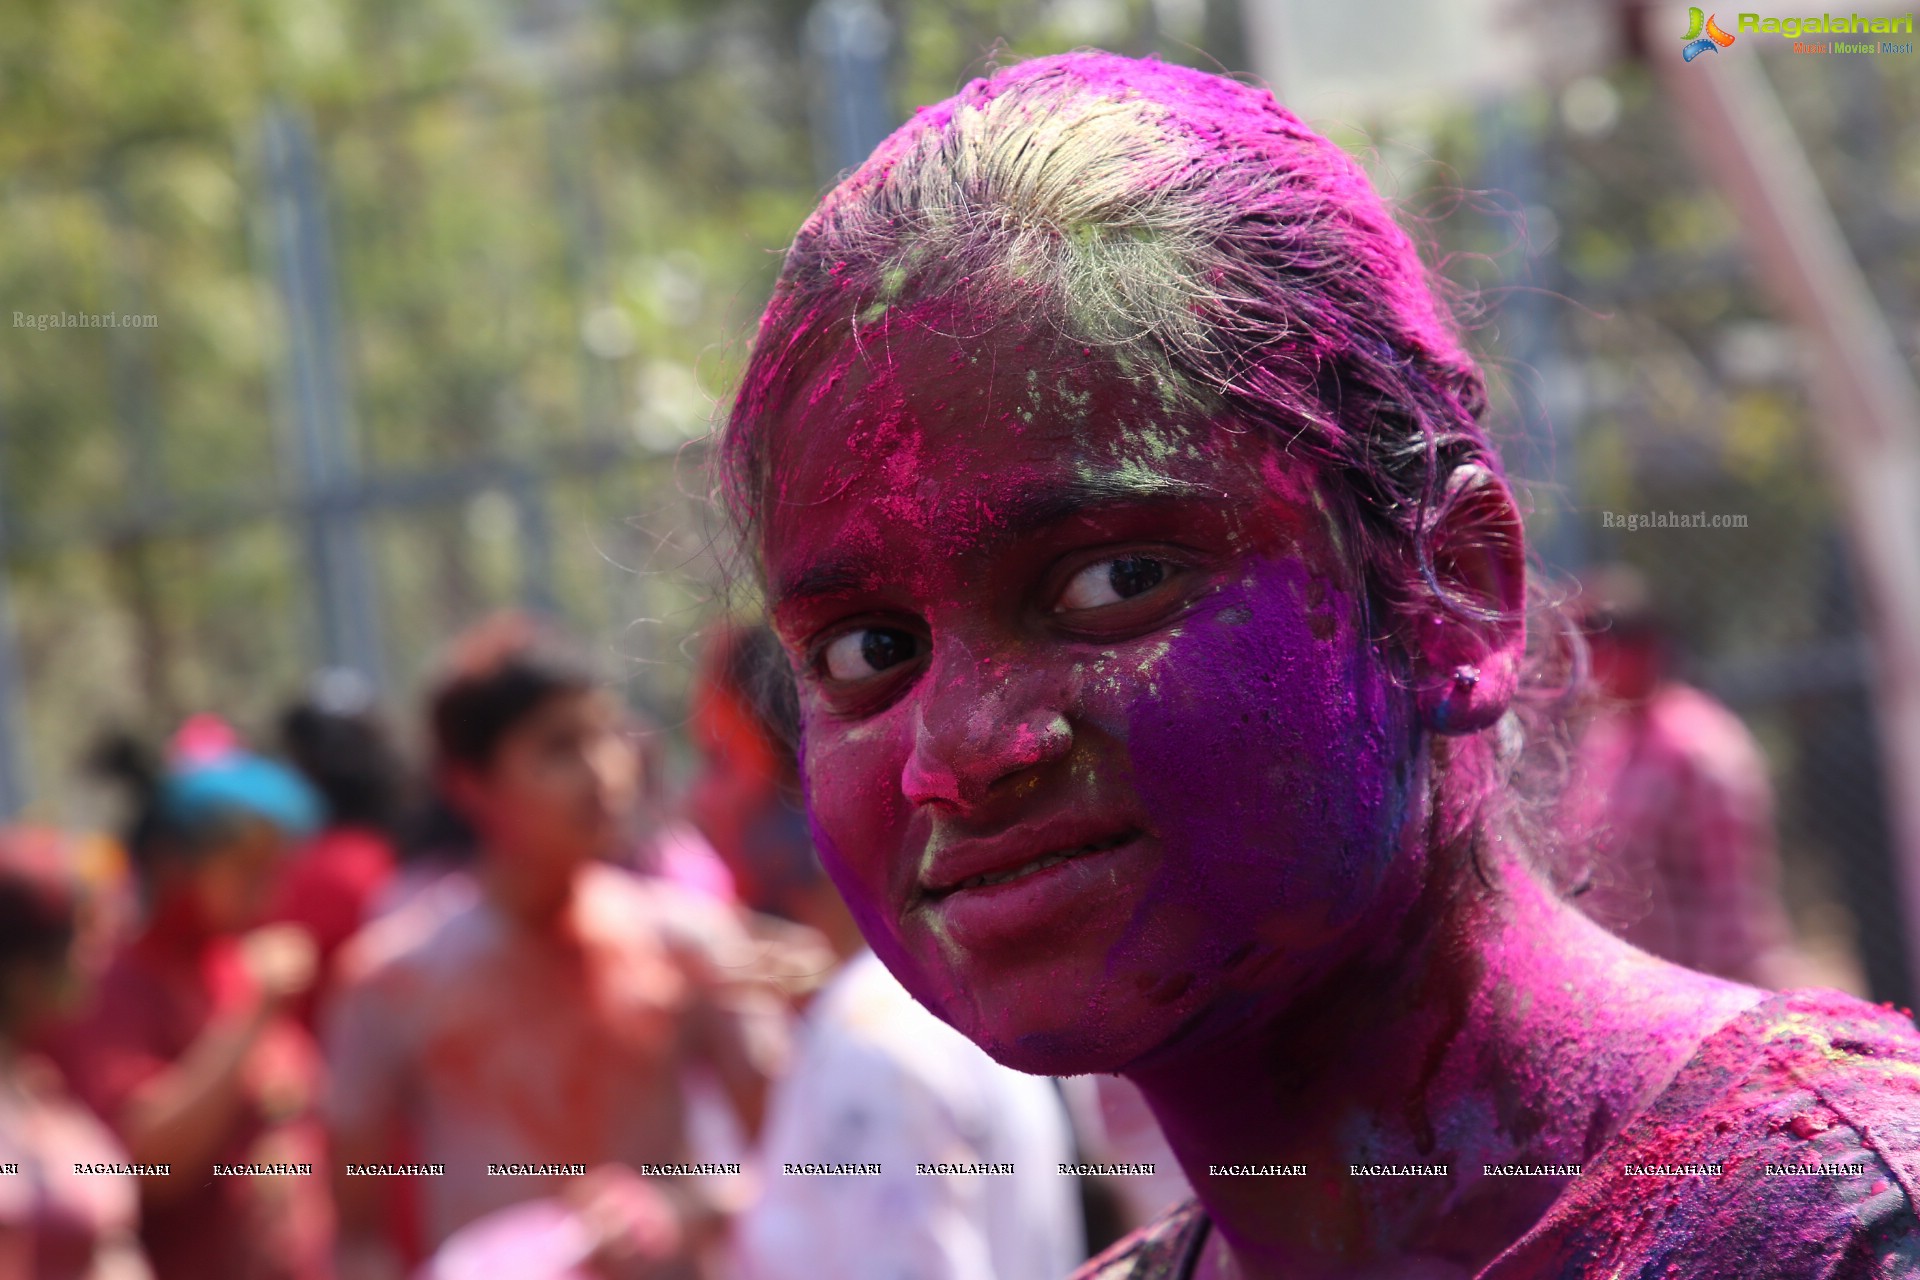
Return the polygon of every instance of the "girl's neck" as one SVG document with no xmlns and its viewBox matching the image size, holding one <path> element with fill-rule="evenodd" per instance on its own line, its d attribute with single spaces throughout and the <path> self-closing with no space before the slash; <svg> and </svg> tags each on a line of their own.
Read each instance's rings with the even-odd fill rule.
<svg viewBox="0 0 1920 1280">
<path fill-rule="evenodd" d="M 1380 964 L 1357 965 L 1276 1016 L 1134 1073 L 1216 1228 L 1209 1256 L 1234 1268 L 1216 1273 L 1262 1280 L 1267 1277 L 1471 1275 L 1531 1226 L 1563 1185 L 1559 1178 L 1481 1178 L 1483 1164 L 1584 1164 L 1663 1089 L 1704 1037 L 1762 997 L 1761 993 L 1666 965 L 1619 942 L 1560 901 L 1513 852 L 1496 845 L 1478 850 L 1479 867 L 1433 876 L 1393 955 Z M 1306 1165 L 1305 1177 L 1212 1177 L 1213 1165 Z M 1445 1176 L 1353 1176 L 1355 1166 L 1447 1166 Z"/>
</svg>

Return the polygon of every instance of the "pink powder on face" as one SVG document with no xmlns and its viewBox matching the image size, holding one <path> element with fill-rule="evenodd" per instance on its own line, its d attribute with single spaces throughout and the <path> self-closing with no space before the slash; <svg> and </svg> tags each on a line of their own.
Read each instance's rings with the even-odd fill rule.
<svg viewBox="0 0 1920 1280">
<path fill-rule="evenodd" d="M 1306 464 L 1285 461 L 1264 437 L 1163 409 L 1151 379 L 1126 380 L 1047 339 L 1005 334 L 961 347 L 949 323 L 892 321 L 860 352 L 836 353 L 819 364 L 788 446 L 768 530 L 776 621 L 802 659 L 819 633 L 872 621 L 907 628 L 927 643 L 926 670 L 884 705 L 852 715 L 830 709 L 815 672 L 804 690 L 806 772 L 816 837 L 831 871 L 878 951 L 922 1000 L 1016 1065 L 1053 1070 L 1113 1069 L 1154 1047 L 1226 996 L 1281 1000 L 1356 948 L 1410 896 L 1420 865 L 1396 863 L 1392 847 L 1408 809 L 1413 732 L 1401 691 L 1363 635 L 1355 582 Z M 1049 933 L 1044 947 L 987 957 L 925 927 L 901 887 L 940 845 L 1071 811 L 1142 830 L 1154 849 L 1103 894 L 1074 939 Z M 1196 589 L 1176 613 L 1111 642 L 1087 643 L 1055 630 L 1038 597 L 1096 548 L 1138 539 L 1196 550 Z M 1037 491 L 1073 484 L 1125 498 L 1189 488 L 1203 497 L 1168 525 L 1075 515 L 1065 541 L 1036 543 L 1008 532 Z M 835 564 L 841 597 L 796 612 L 781 601 L 782 584 Z M 1016 800 L 961 803 L 982 768 L 1029 775 Z M 1005 413 L 1025 431 L 979 430 Z"/>
</svg>

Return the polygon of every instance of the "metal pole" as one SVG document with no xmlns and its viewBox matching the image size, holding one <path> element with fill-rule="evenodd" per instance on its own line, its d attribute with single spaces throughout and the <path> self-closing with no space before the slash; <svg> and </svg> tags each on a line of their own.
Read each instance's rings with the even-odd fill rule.
<svg viewBox="0 0 1920 1280">
<path fill-rule="evenodd" d="M 1202 44 L 1205 51 L 1228 73 L 1243 72 L 1251 68 L 1248 46 L 1248 34 L 1240 0 L 1205 0 L 1203 19 Z"/>
<path fill-rule="evenodd" d="M 29 788 L 25 762 L 18 747 L 21 741 L 20 723 L 24 718 L 24 690 L 17 661 L 7 572 L 0 568 L 0 820 L 10 821 L 18 817 L 28 802 Z"/>
<path fill-rule="evenodd" d="M 1523 255 L 1497 308 L 1500 348 L 1516 375 L 1512 380 L 1524 445 L 1511 470 L 1534 504 L 1528 532 L 1531 549 L 1548 570 L 1567 572 L 1584 566 L 1586 549 L 1573 498 L 1572 435 L 1579 409 L 1569 392 L 1573 367 L 1561 341 L 1560 315 L 1563 305 L 1557 296 L 1558 259 L 1554 244 L 1534 241 L 1541 228 L 1525 225 L 1530 213 L 1546 207 L 1540 169 L 1543 147 L 1517 102 L 1502 99 L 1482 109 L 1482 134 L 1490 140 L 1485 185 L 1514 199 L 1526 238 Z"/>
<path fill-rule="evenodd" d="M 531 612 L 556 616 L 561 613 L 559 596 L 555 586 L 555 562 L 552 517 L 545 489 L 546 480 L 529 466 L 515 467 L 506 492 L 514 507 L 519 545 L 521 606 Z"/>
<path fill-rule="evenodd" d="M 1908 966 L 1920 988 L 1920 745 L 1920 391 L 1818 184 L 1805 152 L 1751 49 L 1739 46 L 1682 62 L 1666 10 L 1649 10 L 1647 46 L 1666 90 L 1692 128 L 1697 154 L 1739 216 L 1763 279 L 1808 343 L 1816 416 L 1838 487 L 1862 587 L 1874 660 L 1875 700 L 1893 847 L 1906 923 Z"/>
<path fill-rule="evenodd" d="M 24 686 L 18 664 L 10 600 L 10 570 L 7 553 L 8 537 L 8 513 L 5 506 L 4 470 L 0 470 L 0 821 L 16 820 L 27 803 L 29 788 L 24 760 L 19 749 L 22 741 L 21 724 L 24 717 Z"/>
<path fill-rule="evenodd" d="M 807 40 L 819 71 L 821 90 L 816 96 L 815 126 L 817 155 L 823 178 L 829 181 L 863 161 L 895 125 L 888 86 L 888 66 L 893 34 L 891 23 L 874 0 L 818 0 L 807 20 Z"/>
<path fill-rule="evenodd" d="M 378 688 L 385 674 L 374 584 L 357 513 L 342 498 L 354 489 L 359 476 L 338 349 L 338 317 L 320 174 L 306 123 L 289 109 L 270 108 L 263 125 L 263 145 L 276 276 L 286 319 L 285 413 L 289 429 L 284 441 L 301 496 L 302 532 L 320 630 L 322 664 L 357 670 Z"/>
</svg>

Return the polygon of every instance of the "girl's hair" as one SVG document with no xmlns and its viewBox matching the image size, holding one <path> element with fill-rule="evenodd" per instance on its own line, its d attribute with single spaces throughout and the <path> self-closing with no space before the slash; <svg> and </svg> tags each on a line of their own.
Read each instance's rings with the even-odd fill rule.
<svg viewBox="0 0 1920 1280">
<path fill-rule="evenodd" d="M 1502 482 L 1503 466 L 1484 426 L 1487 390 L 1417 250 L 1355 160 L 1282 107 L 1266 89 L 1175 65 L 1086 51 L 1020 62 L 969 84 L 955 98 L 920 111 L 825 197 L 790 246 L 717 448 L 718 496 L 756 562 L 771 478 L 789 444 L 775 426 L 807 379 L 839 350 L 926 306 L 959 303 L 987 323 L 1046 327 L 1229 428 L 1266 431 L 1329 478 L 1323 495 L 1365 584 L 1369 627 L 1403 668 L 1418 622 L 1441 611 L 1475 624 L 1500 616 L 1448 585 L 1450 565 L 1435 562 L 1439 525 L 1489 544 L 1515 538 L 1509 526 L 1481 520 L 1474 492 Z M 1448 771 L 1478 773 L 1458 797 L 1486 797 L 1515 762 L 1523 734 L 1511 716 L 1484 749 L 1447 751 Z"/>
<path fill-rule="evenodd" d="M 793 759 L 799 731 L 798 697 L 791 672 L 772 629 L 763 623 L 749 624 L 728 620 L 709 631 L 699 665 L 694 717 L 697 723 L 709 709 L 698 700 L 708 699 L 725 707 L 724 717 L 736 712 L 747 730 L 779 758 L 773 771 L 785 779 L 797 774 L 797 762 Z"/>
<path fill-rule="evenodd" d="M 78 921 L 78 886 L 69 861 L 70 840 L 61 833 L 41 828 L 0 828 L 0 973 L 9 973 L 23 966 L 57 966 L 67 955 L 75 937 Z"/>
<path fill-rule="evenodd" d="M 918 113 L 825 198 L 790 247 L 719 445 L 721 499 L 751 544 L 780 444 L 770 426 L 823 358 L 901 308 L 956 297 L 997 318 L 1048 326 L 1204 409 L 1277 435 L 1294 455 L 1321 464 L 1336 480 L 1330 497 L 1392 632 L 1430 608 L 1473 612 L 1443 585 L 1432 554 L 1433 529 L 1464 491 L 1502 472 L 1483 426 L 1485 383 L 1441 306 L 1417 251 L 1352 158 L 1283 109 L 1266 90 L 1188 68 L 1091 51 L 1019 62 Z"/>
</svg>

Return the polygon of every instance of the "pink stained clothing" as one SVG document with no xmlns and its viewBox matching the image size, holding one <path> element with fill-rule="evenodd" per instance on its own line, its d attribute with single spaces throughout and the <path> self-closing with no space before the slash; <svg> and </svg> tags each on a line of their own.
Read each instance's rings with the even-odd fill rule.
<svg viewBox="0 0 1920 1280">
<path fill-rule="evenodd" d="M 371 916 L 375 905 L 395 874 L 395 856 L 390 842 L 374 830 L 336 826 L 319 833 L 299 851 L 283 873 L 266 920 L 298 925 L 313 938 L 320 962 L 315 986 L 295 1005 L 295 1015 L 310 1031 L 316 1026 L 317 1011 L 325 1007 L 336 981 L 335 968 L 338 951 Z"/>
<path fill-rule="evenodd" d="M 735 919 L 720 906 L 668 884 L 595 863 L 580 873 L 567 934 L 531 933 L 492 907 L 470 875 L 451 873 L 369 928 L 343 953 L 341 990 L 327 1020 L 327 1045 L 333 1073 L 327 1112 L 336 1130 L 364 1134 L 400 1129 L 412 1137 L 411 1160 L 445 1166 L 444 1176 L 418 1178 L 427 1246 L 436 1249 L 452 1232 L 499 1209 L 564 1190 L 565 1176 L 489 1176 L 488 1165 L 674 1164 L 689 1161 L 682 1076 L 691 1065 L 711 1058 L 722 1038 L 764 1044 L 766 1006 L 753 999 L 704 996 L 715 975 L 742 965 L 751 945 Z"/>
<path fill-rule="evenodd" d="M 50 1064 L 29 1062 L 10 1071 L 0 1066 L 0 1276 L 13 1280 L 142 1280 L 151 1275 L 137 1249 L 138 1186 L 131 1176 L 78 1176 L 75 1164 L 123 1164 L 127 1158 L 117 1142 L 90 1112 L 67 1096 Z"/>
<path fill-rule="evenodd" d="M 1592 888 L 1574 900 L 1592 916 L 1643 950 L 1698 971 L 1765 986 L 1777 985 L 1780 963 L 1791 952 L 1791 928 L 1782 904 L 1773 831 L 1772 793 L 1763 758 L 1742 722 L 1712 697 L 1684 685 L 1666 684 L 1643 707 L 1612 710 L 1596 718 L 1580 736 L 1562 829 L 1593 849 Z"/>
<path fill-rule="evenodd" d="M 739 899 L 734 877 L 707 838 L 690 822 L 672 820 L 661 824 L 650 836 L 646 869 L 673 884 L 731 906 L 737 904 Z"/>
<path fill-rule="evenodd" d="M 246 1062 L 246 1102 L 208 1165 L 170 1170 L 173 1194 L 162 1204 L 149 1199 L 142 1209 L 141 1239 L 158 1280 L 324 1280 L 331 1275 L 331 1209 L 325 1178 L 323 1138 L 313 1108 L 321 1087 L 322 1066 L 311 1038 L 292 1018 L 278 1017 L 264 1031 Z M 110 1127 L 119 1121 L 131 1099 L 176 1064 L 210 1026 L 252 1005 L 253 989 L 232 936 L 201 936 L 177 919 L 158 919 L 113 960 L 86 1014 L 56 1033 L 49 1047 L 73 1089 Z M 215 1176 L 213 1165 L 312 1165 L 312 1174 L 268 1177 Z"/>
<path fill-rule="evenodd" d="M 1911 1018 L 1833 991 L 1803 990 L 1766 999 L 1706 1038 L 1659 1097 L 1587 1162 L 1529 1232 L 1480 1271 L 1476 1280 L 1907 1280 L 1920 1276 L 1920 1038 Z M 1211 1226 L 1197 1202 L 1190 1201 L 1082 1267 L 1073 1280 L 1190 1280 Z"/>
<path fill-rule="evenodd" d="M 1073 1272 L 1071 1280 L 1191 1280 L 1210 1231 L 1210 1221 L 1196 1200 L 1190 1199 L 1130 1234 Z"/>
</svg>

